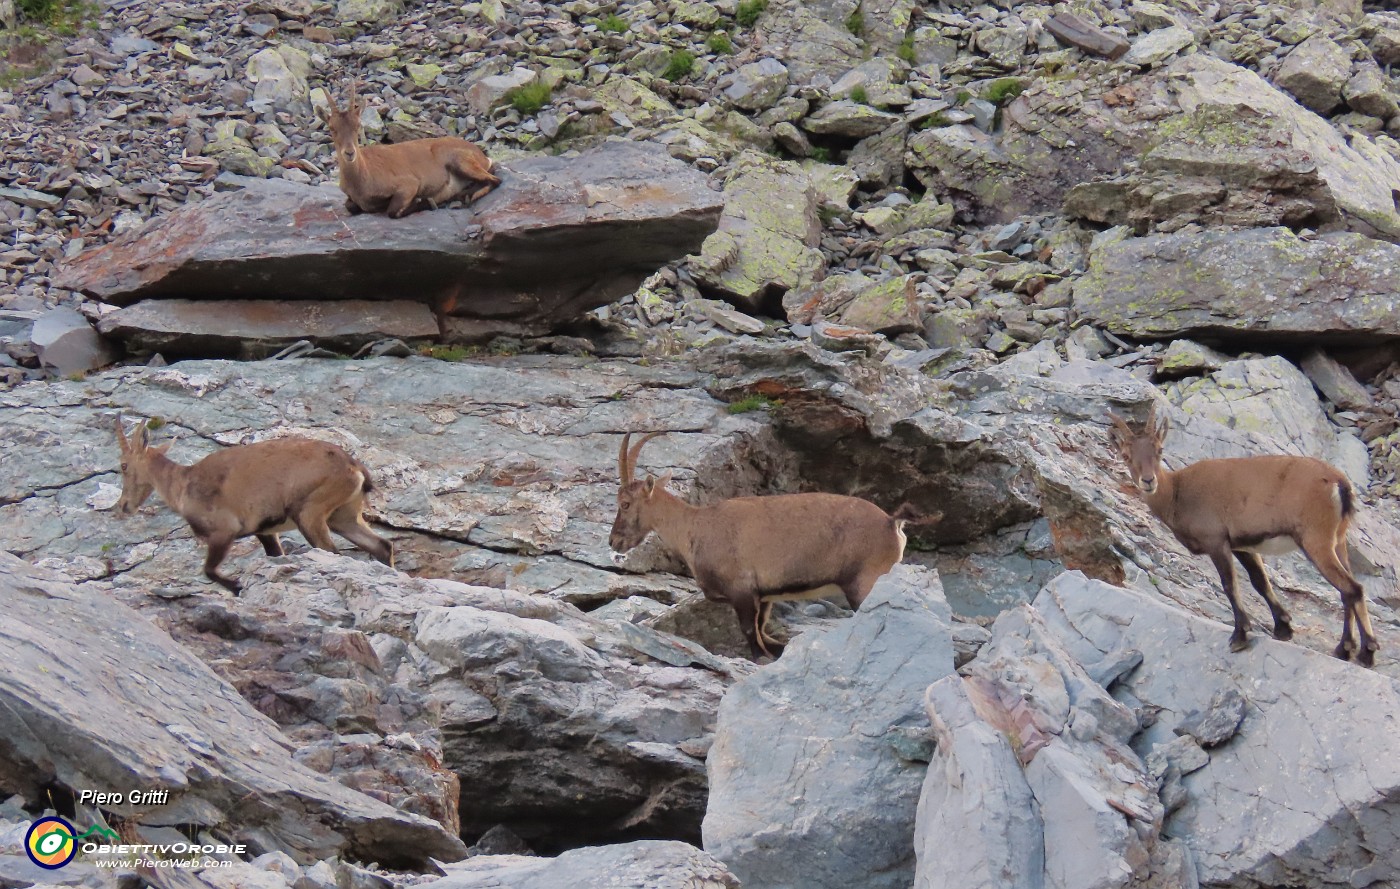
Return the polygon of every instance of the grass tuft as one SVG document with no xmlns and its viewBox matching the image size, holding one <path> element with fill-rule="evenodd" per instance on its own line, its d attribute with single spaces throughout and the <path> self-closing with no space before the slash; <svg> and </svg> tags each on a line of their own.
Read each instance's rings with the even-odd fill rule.
<svg viewBox="0 0 1400 889">
<path fill-rule="evenodd" d="M 505 98 L 516 111 L 524 115 L 530 115 L 536 113 L 550 101 L 552 95 L 552 91 L 549 85 L 542 81 L 537 81 L 528 85 L 516 88 L 507 93 Z"/>
<path fill-rule="evenodd" d="M 736 16 L 737 23 L 744 27 L 752 27 L 762 13 L 767 7 L 767 0 L 741 0 L 737 7 Z"/>
<path fill-rule="evenodd" d="M 690 51 L 681 49 L 672 54 L 662 75 L 666 79 L 674 82 L 683 79 L 692 72 L 696 59 Z"/>
<path fill-rule="evenodd" d="M 629 26 L 626 20 L 621 16 L 614 14 L 610 14 L 599 23 L 599 29 L 606 33 L 624 33 L 629 30 Z"/>
<path fill-rule="evenodd" d="M 727 407 L 728 413 L 736 415 L 759 410 L 767 410 L 774 406 L 780 405 L 781 401 L 775 401 L 762 395 L 754 394 L 731 403 Z"/>
<path fill-rule="evenodd" d="M 723 32 L 715 32 L 710 35 L 706 42 L 706 46 L 711 52 L 721 55 L 726 55 L 733 52 L 733 45 L 731 40 L 727 34 Z"/>
<path fill-rule="evenodd" d="M 1026 84 L 1022 79 L 1014 77 L 1005 77 L 994 80 L 984 88 L 982 97 L 993 104 L 1000 105 L 1020 95 L 1026 88 Z"/>
</svg>

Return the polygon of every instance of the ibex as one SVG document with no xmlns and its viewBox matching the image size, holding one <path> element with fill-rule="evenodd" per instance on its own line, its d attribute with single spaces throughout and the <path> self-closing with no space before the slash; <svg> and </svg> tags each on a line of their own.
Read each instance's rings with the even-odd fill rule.
<svg viewBox="0 0 1400 889">
<path fill-rule="evenodd" d="M 343 112 L 333 103 L 327 117 L 340 171 L 339 182 L 351 213 L 387 211 L 390 217 L 399 218 L 425 205 L 434 209 L 467 193 L 474 183 L 485 183 L 470 194 L 469 201 L 475 201 L 501 182 L 491 171 L 493 163 L 478 146 L 458 137 L 429 138 L 388 145 L 360 145 L 361 115 L 365 107 L 353 84 L 348 93 L 348 107 Z"/>
<path fill-rule="evenodd" d="M 1208 554 L 1218 572 L 1233 613 L 1234 628 L 1229 647 L 1236 652 L 1247 648 L 1250 622 L 1239 601 L 1231 554 L 1242 564 L 1252 584 L 1270 607 L 1274 623 L 1273 638 L 1286 641 L 1293 636 L 1289 616 L 1277 597 L 1264 570 L 1261 554 L 1281 554 L 1300 548 L 1325 579 L 1341 593 L 1344 615 L 1343 632 L 1334 656 L 1347 660 L 1354 650 L 1359 664 L 1370 667 L 1378 647 L 1361 586 L 1351 572 L 1346 541 L 1347 528 L 1355 512 L 1355 495 L 1347 478 L 1337 469 L 1321 460 L 1299 456 L 1264 456 L 1202 460 L 1172 473 L 1161 464 L 1161 451 L 1170 424 L 1165 416 L 1158 418 L 1154 404 L 1143 430 L 1135 434 L 1121 417 L 1112 414 L 1112 437 L 1147 505 L 1192 554 Z M 1360 640 L 1353 639 L 1353 625 Z"/>
<path fill-rule="evenodd" d="M 624 435 L 618 454 L 620 481 L 617 512 L 610 536 L 611 549 L 622 554 L 639 545 L 652 530 L 683 559 L 707 599 L 731 604 L 755 658 L 765 654 L 776 658 L 784 647 L 764 632 L 773 601 L 825 595 L 827 586 L 837 586 L 853 609 L 858 609 L 878 579 L 902 559 L 906 538 L 903 527 L 913 516 L 906 505 L 891 516 L 867 500 L 834 494 L 810 493 L 734 498 L 706 507 L 690 506 L 664 489 L 671 475 L 634 479 L 636 460 L 646 442 L 663 433 L 647 433 L 629 450 L 631 434 Z"/>
<path fill-rule="evenodd" d="M 123 486 L 117 509 L 120 516 L 132 515 L 154 491 L 189 524 L 196 536 L 208 545 L 203 574 L 238 595 L 242 585 L 217 571 L 234 540 L 255 535 L 269 556 L 284 555 L 278 533 L 296 527 L 312 546 L 333 552 L 337 549 L 329 533 L 333 530 L 392 568 L 394 560 L 392 543 L 376 535 L 362 517 L 365 495 L 373 488 L 368 471 L 359 461 L 332 443 L 293 436 L 222 449 L 189 466 L 177 464 L 165 455 L 170 445 L 150 446 L 145 423 L 128 438 L 120 415 L 116 421 Z"/>
</svg>

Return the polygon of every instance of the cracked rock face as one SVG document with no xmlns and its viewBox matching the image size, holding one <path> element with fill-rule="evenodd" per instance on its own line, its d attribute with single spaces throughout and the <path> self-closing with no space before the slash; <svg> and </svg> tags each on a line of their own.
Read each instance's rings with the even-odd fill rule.
<svg viewBox="0 0 1400 889">
<path fill-rule="evenodd" d="M 222 831 L 259 851 L 284 851 L 306 863 L 338 854 L 411 866 L 425 866 L 428 856 L 454 860 L 466 852 L 460 840 L 435 821 L 396 810 L 293 761 L 277 727 L 199 660 L 138 613 L 112 600 L 107 591 L 73 583 L 62 575 L 33 567 L 8 554 L 0 554 L 0 588 L 9 604 L 0 627 L 0 654 L 11 668 L 0 688 L 0 783 L 27 798 L 41 798 L 45 785 L 76 789 L 135 787 L 170 791 L 168 804 L 117 806 L 115 811 L 151 825 L 185 824 Z"/>
<path fill-rule="evenodd" d="M 1235 658 L 1215 626 L 1143 595 L 1067 573 L 1048 584 L 1032 603 L 998 618 L 990 641 L 963 673 L 931 685 L 926 702 L 939 740 L 920 802 L 917 886 L 1066 886 L 1145 887 L 1282 885 L 1348 886 L 1359 872 L 1382 884 L 1400 875 L 1400 858 L 1393 852 L 1400 783 L 1389 749 L 1396 743 L 1383 726 L 1400 705 L 1397 682 L 1305 649 L 1265 639 Z"/>
</svg>

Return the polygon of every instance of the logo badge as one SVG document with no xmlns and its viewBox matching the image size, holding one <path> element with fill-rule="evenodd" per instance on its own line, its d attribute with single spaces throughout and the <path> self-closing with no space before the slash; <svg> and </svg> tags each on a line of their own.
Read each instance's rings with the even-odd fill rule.
<svg viewBox="0 0 1400 889">
<path fill-rule="evenodd" d="M 65 819 L 51 816 L 34 821 L 26 835 L 25 849 L 30 860 L 41 868 L 50 869 L 57 869 L 66 865 L 76 856 L 77 850 L 76 835 L 73 827 Z"/>
</svg>

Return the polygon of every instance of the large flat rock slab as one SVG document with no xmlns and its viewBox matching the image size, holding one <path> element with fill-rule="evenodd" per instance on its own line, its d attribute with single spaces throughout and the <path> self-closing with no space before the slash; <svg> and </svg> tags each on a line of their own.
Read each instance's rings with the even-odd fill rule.
<svg viewBox="0 0 1400 889">
<path fill-rule="evenodd" d="M 413 343 L 437 339 L 441 330 L 428 305 L 405 300 L 382 301 L 366 300 L 216 300 L 148 299 L 101 317 L 97 328 L 105 335 L 122 340 L 130 349 L 157 351 L 167 355 L 234 358 L 249 360 L 267 357 L 300 340 L 309 340 L 320 346 L 347 352 L 379 339 L 394 338 Z"/>
<path fill-rule="evenodd" d="M 1354 233 L 1337 233 L 1307 240 L 1282 227 L 1236 231 L 1213 231 L 1130 238 L 1100 237 L 1091 253 L 1089 272 L 1075 284 L 1074 299 L 1079 315 L 1117 334 L 1150 339 L 1186 336 L 1258 341 L 1357 344 L 1400 338 L 1400 246 Z"/>
<path fill-rule="evenodd" d="M 51 786 L 109 791 L 169 790 L 169 802 L 162 806 L 115 805 L 106 808 L 142 823 L 197 825 L 218 830 L 261 851 L 282 850 L 306 863 L 334 855 L 414 866 L 425 866 L 429 857 L 457 859 L 466 851 L 460 839 L 431 819 L 403 813 L 297 763 L 276 726 L 244 700 L 233 687 L 157 627 L 104 592 L 32 566 L 7 553 L 0 553 L 0 597 L 6 604 L 0 619 L 0 715 L 0 784 L 32 800 L 45 799 Z"/>
<path fill-rule="evenodd" d="M 243 188 L 184 207 L 111 244 L 81 255 L 60 272 L 58 285 L 122 307 L 150 298 L 320 300 L 336 299 L 409 300 L 430 304 L 440 314 L 496 321 L 513 329 L 543 329 L 631 293 L 643 278 L 668 262 L 695 251 L 718 224 L 724 197 L 709 188 L 705 175 L 670 157 L 658 146 L 616 141 L 573 157 L 537 157 L 499 166 L 505 182 L 470 208 L 420 212 L 398 220 L 381 215 L 349 215 L 338 188 L 303 186 L 276 180 L 247 180 Z"/>
</svg>

